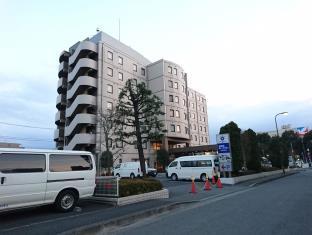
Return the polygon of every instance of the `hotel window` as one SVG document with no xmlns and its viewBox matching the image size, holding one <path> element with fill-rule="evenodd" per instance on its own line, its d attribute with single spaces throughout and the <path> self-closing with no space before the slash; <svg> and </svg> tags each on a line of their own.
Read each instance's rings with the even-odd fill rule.
<svg viewBox="0 0 312 235">
<path fill-rule="evenodd" d="M 207 132 L 206 127 L 204 127 L 204 131 Z"/>
<path fill-rule="evenodd" d="M 204 107 L 202 109 L 203 112 L 205 112 Z"/>
<path fill-rule="evenodd" d="M 142 147 L 143 149 L 147 149 L 147 142 L 143 142 L 142 145 Z"/>
<path fill-rule="evenodd" d="M 181 85 L 182 89 L 183 94 L 185 92 L 185 88 L 184 85 Z"/>
<path fill-rule="evenodd" d="M 192 103 L 192 108 L 194 108 L 194 103 Z"/>
<path fill-rule="evenodd" d="M 113 74 L 113 69 L 108 67 L 107 70 L 107 75 L 111 76 L 112 78 Z"/>
<path fill-rule="evenodd" d="M 172 67 L 170 66 L 168 66 L 168 73 L 172 74 Z"/>
<path fill-rule="evenodd" d="M 174 68 L 174 75 L 177 75 L 177 70 L 178 69 Z"/>
<path fill-rule="evenodd" d="M 112 110 L 113 109 L 113 105 L 112 102 L 107 102 L 107 110 Z"/>
<path fill-rule="evenodd" d="M 200 101 L 200 97 L 198 96 L 197 95 L 197 100 Z"/>
<path fill-rule="evenodd" d="M 203 117 L 199 116 L 200 121 L 203 119 L 201 118 Z"/>
<path fill-rule="evenodd" d="M 187 100 L 183 99 L 183 106 L 186 106 L 186 101 Z"/>
<path fill-rule="evenodd" d="M 200 126 L 200 131 L 202 131 L 202 126 Z"/>
<path fill-rule="evenodd" d="M 110 51 L 108 51 L 107 56 L 108 59 L 113 60 L 113 53 Z"/>
<path fill-rule="evenodd" d="M 195 119 L 195 113 L 192 113 L 192 118 Z"/>
<path fill-rule="evenodd" d="M 203 117 L 203 121 L 205 122 L 205 117 Z"/>
<path fill-rule="evenodd" d="M 173 95 L 169 95 L 169 102 L 173 102 Z"/>
<path fill-rule="evenodd" d="M 196 125 L 194 124 L 193 128 L 194 127 L 193 129 L 196 130 Z"/>
<path fill-rule="evenodd" d="M 176 81 L 174 84 L 174 88 L 177 89 L 178 89 L 178 83 Z"/>
<path fill-rule="evenodd" d="M 168 80 L 168 84 L 169 88 L 173 88 L 173 82 L 170 80 Z"/>
<path fill-rule="evenodd" d="M 143 68 L 141 68 L 141 75 L 144 76 L 145 76 L 145 69 Z"/>
<path fill-rule="evenodd" d="M 181 78 L 183 78 L 183 72 L 181 72 Z"/>
<path fill-rule="evenodd" d="M 122 89 L 123 88 L 118 88 L 118 95 L 121 93 Z"/>
<path fill-rule="evenodd" d="M 174 110 L 172 109 L 170 109 L 170 117 L 174 117 Z"/>
<path fill-rule="evenodd" d="M 207 137 L 205 137 L 206 144 L 208 142 L 207 139 Z"/>
<path fill-rule="evenodd" d="M 179 97 L 177 96 L 175 96 L 175 103 L 179 103 Z"/>
<path fill-rule="evenodd" d="M 203 137 L 201 137 L 201 142 L 203 142 Z"/>
<path fill-rule="evenodd" d="M 123 65 L 123 58 L 119 56 L 118 59 L 118 63 L 121 65 Z"/>
<path fill-rule="evenodd" d="M 171 124 L 170 126 L 170 130 L 171 132 L 175 132 L 175 125 Z"/>
<path fill-rule="evenodd" d="M 118 79 L 122 81 L 123 81 L 123 73 L 119 72 L 118 75 Z"/>
<path fill-rule="evenodd" d="M 181 132 L 180 125 L 177 125 L 176 128 L 176 132 L 180 132 L 179 133 Z"/>
<path fill-rule="evenodd" d="M 184 119 L 187 120 L 187 115 L 188 114 L 184 113 Z"/>
<path fill-rule="evenodd" d="M 189 128 L 185 127 L 185 134 L 188 134 L 188 129 Z"/>
<path fill-rule="evenodd" d="M 122 148 L 123 146 L 123 142 L 120 140 L 116 140 L 116 147 L 118 148 Z"/>
<path fill-rule="evenodd" d="M 107 85 L 107 92 L 109 93 L 113 93 L 113 86 L 111 85 Z"/>
<path fill-rule="evenodd" d="M 193 141 L 193 136 L 191 134 L 191 138 Z"/>
<path fill-rule="evenodd" d="M 137 65 L 135 64 L 133 64 L 133 71 L 137 72 Z"/>
<path fill-rule="evenodd" d="M 178 118 L 180 118 L 180 113 L 177 109 L 176 112 L 175 116 Z"/>
<path fill-rule="evenodd" d="M 195 134 L 195 141 L 197 141 L 197 136 Z"/>
</svg>

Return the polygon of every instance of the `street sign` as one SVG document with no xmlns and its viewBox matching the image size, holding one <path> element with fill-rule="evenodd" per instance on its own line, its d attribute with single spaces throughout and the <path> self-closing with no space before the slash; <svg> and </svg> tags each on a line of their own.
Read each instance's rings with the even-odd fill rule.
<svg viewBox="0 0 312 235">
<path fill-rule="evenodd" d="M 220 170 L 224 172 L 231 172 L 232 170 L 232 160 L 230 142 L 230 138 L 229 134 L 217 134 L 217 142 L 219 158 L 220 166 Z"/>
</svg>

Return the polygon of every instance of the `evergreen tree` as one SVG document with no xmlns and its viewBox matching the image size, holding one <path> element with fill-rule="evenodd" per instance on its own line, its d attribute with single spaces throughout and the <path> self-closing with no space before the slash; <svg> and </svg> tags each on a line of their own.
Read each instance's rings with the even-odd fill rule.
<svg viewBox="0 0 312 235">
<path fill-rule="evenodd" d="M 118 116 L 116 123 L 120 127 L 117 134 L 122 141 L 126 143 L 137 147 L 140 163 L 144 176 L 146 176 L 145 161 L 143 149 L 143 144 L 146 145 L 149 140 L 158 140 L 162 137 L 165 130 L 163 130 L 164 125 L 160 119 L 164 114 L 161 109 L 163 104 L 160 99 L 156 96 L 146 87 L 145 83 L 136 84 L 136 79 L 131 79 L 126 82 L 125 86 L 120 93 L 118 103 L 116 109 Z"/>
<path fill-rule="evenodd" d="M 235 122 L 231 121 L 231 122 L 220 128 L 220 134 L 229 133 L 230 136 L 231 148 L 232 157 L 233 171 L 237 171 L 241 169 L 243 165 L 243 161 L 241 149 L 241 130 L 237 125 Z"/>
<path fill-rule="evenodd" d="M 165 168 L 169 163 L 169 152 L 165 149 L 161 149 L 157 151 L 157 160 L 162 166 L 164 170 Z"/>
<path fill-rule="evenodd" d="M 256 134 L 252 129 L 248 129 L 242 133 L 242 143 L 243 151 L 245 151 L 247 166 L 248 169 L 258 171 L 261 169 L 260 153 L 259 148 L 257 142 L 257 138 Z"/>
</svg>

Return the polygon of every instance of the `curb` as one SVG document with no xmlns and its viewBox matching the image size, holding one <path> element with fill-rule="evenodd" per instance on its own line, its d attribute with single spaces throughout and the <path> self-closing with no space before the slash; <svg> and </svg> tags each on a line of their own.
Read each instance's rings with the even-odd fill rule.
<svg viewBox="0 0 312 235">
<path fill-rule="evenodd" d="M 281 175 L 276 177 L 268 178 L 270 179 L 265 179 L 259 182 L 257 182 L 251 185 L 253 186 L 250 187 L 254 187 L 254 186 L 263 184 L 269 182 L 273 181 L 286 177 L 296 174 L 300 173 L 299 172 L 299 171 L 295 172 L 289 172 L 289 173 L 285 175 Z"/>
<path fill-rule="evenodd" d="M 188 204 L 197 203 L 201 201 L 186 201 L 184 202 L 179 202 L 171 203 L 167 205 L 146 210 L 136 213 L 134 213 L 127 215 L 115 218 L 107 221 L 103 221 L 88 225 L 60 233 L 60 235 L 73 235 L 94 234 L 101 234 L 105 233 L 106 230 L 111 230 L 115 228 L 117 226 L 122 226 L 130 224 L 135 222 L 140 219 L 159 214 L 181 207 Z"/>
</svg>

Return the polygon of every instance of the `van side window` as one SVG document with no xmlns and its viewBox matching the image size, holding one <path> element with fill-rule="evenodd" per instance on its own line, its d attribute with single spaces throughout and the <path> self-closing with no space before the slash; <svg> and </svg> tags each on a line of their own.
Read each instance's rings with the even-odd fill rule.
<svg viewBox="0 0 312 235">
<path fill-rule="evenodd" d="M 195 167 L 196 165 L 196 161 L 180 161 L 181 168 L 182 167 Z"/>
<path fill-rule="evenodd" d="M 172 162 L 169 166 L 170 167 L 176 167 L 178 162 L 176 161 Z"/>
<path fill-rule="evenodd" d="M 197 167 L 212 167 L 212 161 L 210 160 L 201 160 L 197 161 Z"/>
<path fill-rule="evenodd" d="M 44 172 L 46 168 L 46 159 L 45 155 L 41 154 L 35 154 L 13 153 L 3 153 L 1 154 L 0 155 L 0 172 L 7 174 L 12 173 L 27 173 Z"/>
<path fill-rule="evenodd" d="M 57 154 L 54 154 L 50 155 L 50 172 L 56 172 L 77 171 L 81 171 L 92 170 L 93 168 L 91 157 L 87 155 L 73 155 Z"/>
</svg>

